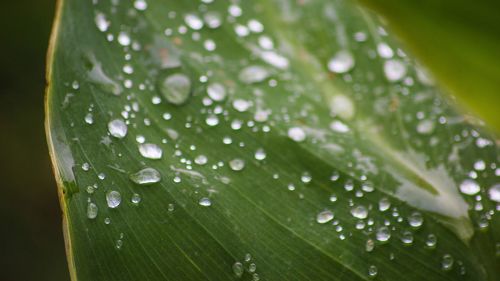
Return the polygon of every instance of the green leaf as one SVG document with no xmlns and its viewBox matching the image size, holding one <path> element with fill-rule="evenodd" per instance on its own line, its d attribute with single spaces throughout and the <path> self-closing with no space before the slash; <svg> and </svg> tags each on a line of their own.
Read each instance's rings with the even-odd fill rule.
<svg viewBox="0 0 500 281">
<path fill-rule="evenodd" d="M 500 6 L 498 1 L 483 1 L 479 6 L 467 1 L 458 1 L 454 0 L 440 1 L 426 0 L 422 1 L 402 0 L 385 0 L 381 1 L 367 0 L 359 0 L 364 4 L 380 13 L 387 20 L 390 27 L 404 39 L 412 53 L 427 66 L 435 75 L 463 104 L 467 109 L 472 110 L 486 121 L 496 132 L 500 132 L 500 118 L 498 118 L 498 106 L 500 102 L 500 62 L 498 53 L 500 49 L 500 18 L 498 14 Z"/>
<path fill-rule="evenodd" d="M 69 266 L 73 280 L 365 280 L 499 280 L 498 262 L 499 241 L 497 143 L 479 124 L 457 112 L 454 103 L 442 95 L 371 14 L 345 1 L 151 1 L 90 1 L 68 0 L 60 2 L 50 50 L 46 112 L 47 134 L 59 190 L 64 220 Z"/>
</svg>

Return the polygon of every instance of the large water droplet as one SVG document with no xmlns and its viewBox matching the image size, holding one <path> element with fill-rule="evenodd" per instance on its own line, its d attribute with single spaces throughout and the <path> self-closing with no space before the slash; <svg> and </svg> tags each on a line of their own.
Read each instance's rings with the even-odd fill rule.
<svg viewBox="0 0 500 281">
<path fill-rule="evenodd" d="M 408 218 L 408 222 L 410 225 L 411 226 L 416 228 L 420 227 L 423 223 L 424 219 L 420 212 L 413 212 Z"/>
<path fill-rule="evenodd" d="M 480 188 L 479 184 L 475 181 L 471 179 L 467 179 L 463 181 L 462 182 L 459 187 L 461 192 L 464 194 L 469 195 L 473 195 L 477 194 L 480 190 Z"/>
<path fill-rule="evenodd" d="M 354 57 L 353 56 L 349 51 L 345 50 L 340 50 L 342 51 L 339 51 L 329 60 L 328 65 L 328 69 L 333 72 L 336 73 L 345 73 L 349 71 L 354 67 L 355 63 Z"/>
<path fill-rule="evenodd" d="M 130 175 L 129 177 L 134 183 L 142 185 L 146 185 L 156 183 L 160 181 L 161 180 L 161 176 L 159 172 L 156 169 L 152 168 L 145 168 L 143 169 Z"/>
<path fill-rule="evenodd" d="M 120 138 L 120 139 L 125 137 L 127 133 L 127 126 L 123 120 L 119 119 L 117 119 L 110 121 L 108 124 L 108 130 L 109 132 L 113 137 Z"/>
<path fill-rule="evenodd" d="M 187 75 L 179 73 L 177 73 L 168 76 L 162 80 L 159 86 L 159 90 L 169 103 L 176 105 L 181 105 L 185 103 L 188 99 L 191 93 L 191 81 Z"/>
<path fill-rule="evenodd" d="M 109 208 L 117 208 L 121 203 L 121 194 L 117 191 L 109 191 L 108 193 L 107 191 L 106 198 L 107 204 Z"/>
<path fill-rule="evenodd" d="M 162 150 L 158 145 L 149 143 L 144 143 L 146 144 L 140 144 L 139 147 L 139 151 L 142 156 L 149 159 L 161 159 L 162 155 Z"/>
<path fill-rule="evenodd" d="M 316 221 L 321 224 L 322 224 L 326 223 L 330 221 L 334 218 L 334 214 L 330 211 L 328 210 L 326 210 L 319 213 L 318 214 L 316 218 Z"/>
<path fill-rule="evenodd" d="M 488 192 L 489 198 L 493 201 L 500 203 L 500 184 L 496 184 L 489 188 Z"/>
</svg>

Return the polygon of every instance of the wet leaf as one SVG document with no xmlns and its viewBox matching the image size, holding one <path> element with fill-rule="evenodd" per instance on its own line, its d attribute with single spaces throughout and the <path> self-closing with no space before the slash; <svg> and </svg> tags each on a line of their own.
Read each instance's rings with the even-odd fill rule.
<svg viewBox="0 0 500 281">
<path fill-rule="evenodd" d="M 47 134 L 59 187 L 72 280 L 373 280 L 497 280 L 499 244 L 497 143 L 478 123 L 458 113 L 453 102 L 444 97 L 373 15 L 345 1 L 152 1 L 89 1 L 61 0 L 49 54 L 47 105 Z"/>
</svg>

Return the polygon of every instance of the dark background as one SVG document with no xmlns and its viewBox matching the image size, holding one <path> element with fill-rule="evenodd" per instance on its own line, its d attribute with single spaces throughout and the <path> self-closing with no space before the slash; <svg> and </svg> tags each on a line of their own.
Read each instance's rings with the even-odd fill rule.
<svg viewBox="0 0 500 281">
<path fill-rule="evenodd" d="M 44 130 L 44 115 L 45 59 L 56 0 L 15 0 L 2 2 L 0 9 L 0 191 L 0 281 L 61 280 L 70 280 L 65 256 L 61 222 L 61 215 L 57 195 L 57 191 L 50 164 Z"/>
</svg>

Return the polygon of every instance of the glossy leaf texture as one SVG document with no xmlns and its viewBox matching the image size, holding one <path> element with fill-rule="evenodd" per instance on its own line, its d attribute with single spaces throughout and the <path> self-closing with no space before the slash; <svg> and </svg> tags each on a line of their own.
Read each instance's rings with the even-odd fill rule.
<svg viewBox="0 0 500 281">
<path fill-rule="evenodd" d="M 414 55 L 424 63 L 461 103 L 467 110 L 472 110 L 486 121 L 493 131 L 500 132 L 500 119 L 497 112 L 500 101 L 500 82 L 497 78 L 500 74 L 500 57 L 497 52 L 500 48 L 500 18 L 498 14 L 500 7 L 499 2 L 493 0 L 483 1 L 479 4 L 462 0 L 456 1 L 450 0 L 442 1 L 384 0 L 380 1 L 368 0 L 359 1 L 381 14 L 387 21 L 390 27 L 403 39 Z"/>
<path fill-rule="evenodd" d="M 60 190 L 70 270 L 73 280 L 442 280 L 499 280 L 499 175 L 497 142 L 473 119 L 461 115 L 406 53 L 373 15 L 346 1 L 292 1 L 286 0 L 216 1 L 93 1 L 61 0 L 49 54 L 47 105 L 47 135 Z"/>
</svg>

